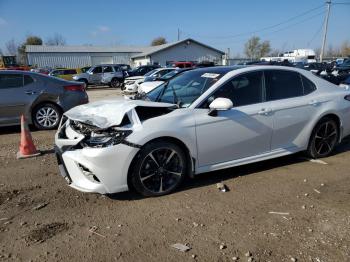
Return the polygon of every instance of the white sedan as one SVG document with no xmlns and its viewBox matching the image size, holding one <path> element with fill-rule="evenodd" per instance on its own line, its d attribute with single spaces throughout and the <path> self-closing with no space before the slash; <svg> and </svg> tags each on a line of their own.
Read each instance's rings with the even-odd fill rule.
<svg viewBox="0 0 350 262">
<path fill-rule="evenodd" d="M 350 92 L 326 81 L 305 70 L 278 66 L 253 66 L 249 67 L 217 67 L 197 69 L 183 73 L 155 89 L 139 100 L 124 99 L 112 101 L 104 101 L 76 107 L 65 113 L 55 138 L 57 156 L 61 173 L 71 187 L 87 192 L 95 192 L 103 194 L 120 192 L 133 188 L 143 196 L 158 196 L 172 192 L 179 186 L 185 177 L 203 173 L 278 157 L 304 151 L 312 158 L 319 158 L 329 156 L 335 147 L 346 136 L 350 134 Z"/>
</svg>

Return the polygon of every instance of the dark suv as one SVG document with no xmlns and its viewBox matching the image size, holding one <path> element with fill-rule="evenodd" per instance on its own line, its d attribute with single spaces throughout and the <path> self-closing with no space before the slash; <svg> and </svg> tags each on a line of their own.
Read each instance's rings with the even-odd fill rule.
<svg viewBox="0 0 350 262">
<path fill-rule="evenodd" d="M 159 66 L 157 65 L 143 65 L 145 66 L 140 66 L 135 68 L 132 70 L 128 72 L 128 76 L 142 76 L 151 71 L 157 68 L 159 68 Z"/>
</svg>

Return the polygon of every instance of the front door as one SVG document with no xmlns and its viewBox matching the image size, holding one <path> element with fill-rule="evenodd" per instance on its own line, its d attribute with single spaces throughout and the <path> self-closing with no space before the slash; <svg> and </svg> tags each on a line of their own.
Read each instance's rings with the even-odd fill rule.
<svg viewBox="0 0 350 262">
<path fill-rule="evenodd" d="M 269 152 L 273 127 L 273 115 L 270 108 L 271 102 L 264 102 L 263 75 L 262 71 L 256 71 L 237 76 L 228 81 L 214 92 L 201 107 L 195 110 L 198 157 L 198 166 L 199 168 Z M 229 98 L 233 102 L 234 108 L 226 111 L 218 111 L 216 116 L 212 116 L 208 114 L 208 107 L 211 101 L 219 97 Z"/>
<path fill-rule="evenodd" d="M 103 74 L 102 67 L 100 66 L 96 66 L 91 72 L 90 76 L 89 77 L 89 83 L 93 84 L 97 84 L 101 83 L 102 76 Z"/>
</svg>

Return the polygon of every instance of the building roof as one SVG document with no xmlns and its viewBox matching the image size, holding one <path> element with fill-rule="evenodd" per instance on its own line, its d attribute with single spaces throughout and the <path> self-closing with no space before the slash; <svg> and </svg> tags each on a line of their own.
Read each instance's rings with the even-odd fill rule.
<svg viewBox="0 0 350 262">
<path fill-rule="evenodd" d="M 26 52 L 29 53 L 136 53 L 132 58 L 142 57 L 149 56 L 153 54 L 167 49 L 182 43 L 189 41 L 210 49 L 222 54 L 224 54 L 224 52 L 189 38 L 183 40 L 156 46 L 58 46 L 36 45 L 26 45 Z"/>
<path fill-rule="evenodd" d="M 179 44 L 184 43 L 189 41 L 197 44 L 215 51 L 222 54 L 223 56 L 225 53 L 223 51 L 216 49 L 212 47 L 199 42 L 190 38 L 189 38 L 175 42 L 165 44 L 156 46 L 148 47 L 148 51 L 147 49 L 142 52 L 142 53 L 132 56 L 132 58 L 137 58 L 142 57 L 149 56 L 153 54 L 164 50 L 170 48 Z"/>
<path fill-rule="evenodd" d="M 37 45 L 26 45 L 26 52 L 29 53 L 90 53 L 88 52 L 95 53 L 106 53 L 104 52 L 111 53 L 140 53 L 146 51 L 147 47 L 131 46 L 57 46 Z"/>
</svg>

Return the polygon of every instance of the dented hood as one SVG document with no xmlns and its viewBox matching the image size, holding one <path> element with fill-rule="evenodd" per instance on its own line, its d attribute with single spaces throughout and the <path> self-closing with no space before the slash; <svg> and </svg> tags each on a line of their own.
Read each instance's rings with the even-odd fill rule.
<svg viewBox="0 0 350 262">
<path fill-rule="evenodd" d="M 65 115 L 69 118 L 73 120 L 96 126 L 103 129 L 108 127 L 120 125 L 126 113 L 130 111 L 139 106 L 142 107 L 148 107 L 153 108 L 158 107 L 166 108 L 173 107 L 174 104 L 154 102 L 140 100 L 120 99 L 114 100 L 108 100 L 100 101 L 78 106 L 66 112 Z"/>
</svg>

